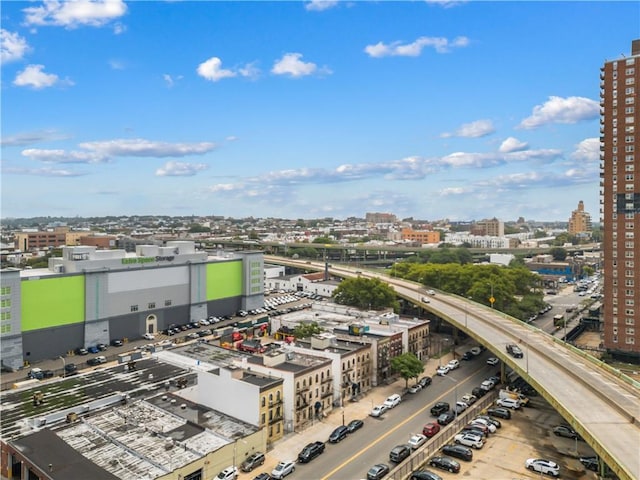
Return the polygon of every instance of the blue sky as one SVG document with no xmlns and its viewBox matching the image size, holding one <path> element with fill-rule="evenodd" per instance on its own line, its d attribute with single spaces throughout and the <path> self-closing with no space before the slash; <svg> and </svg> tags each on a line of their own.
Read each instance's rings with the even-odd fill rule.
<svg viewBox="0 0 640 480">
<path fill-rule="evenodd" d="M 640 4 L 636 2 L 467 2 L 423 1 L 401 2 L 192 2 L 52 1 L 2 2 L 1 50 L 2 70 L 2 216 L 205 215 L 304 218 L 364 216 L 366 212 L 390 212 L 401 218 L 466 220 L 495 217 L 503 219 L 567 220 L 581 199 L 596 222 L 599 218 L 599 72 L 604 62 L 630 53 L 632 39 L 640 37 Z"/>
</svg>

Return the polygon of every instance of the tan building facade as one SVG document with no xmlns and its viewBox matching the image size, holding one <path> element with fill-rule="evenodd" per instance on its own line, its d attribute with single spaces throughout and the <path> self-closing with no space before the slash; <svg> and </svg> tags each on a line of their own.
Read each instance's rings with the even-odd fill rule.
<svg viewBox="0 0 640 480">
<path fill-rule="evenodd" d="M 604 345 L 610 352 L 640 356 L 640 238 L 635 240 L 635 235 L 640 235 L 640 100 L 638 94 L 640 90 L 640 40 L 632 40 L 632 55 L 605 62 L 600 71 L 601 89 L 600 145 L 601 175 L 600 187 L 601 219 L 603 226 L 603 243 L 604 293 L 603 297 Z"/>
<path fill-rule="evenodd" d="M 402 240 L 414 242 L 420 244 L 436 244 L 440 242 L 440 231 L 424 230 L 415 230 L 408 228 L 403 228 L 401 234 Z"/>
<path fill-rule="evenodd" d="M 580 200 L 577 209 L 573 211 L 569 220 L 568 225 L 568 233 L 572 235 L 579 235 L 590 234 L 592 228 L 591 215 L 584 210 L 584 204 L 582 200 Z"/>
</svg>

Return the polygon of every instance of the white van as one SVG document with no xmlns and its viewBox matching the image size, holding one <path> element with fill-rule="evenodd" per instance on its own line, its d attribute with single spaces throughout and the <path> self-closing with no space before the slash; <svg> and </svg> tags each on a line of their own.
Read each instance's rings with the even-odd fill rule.
<svg viewBox="0 0 640 480">
<path fill-rule="evenodd" d="M 390 396 L 385 400 L 384 404 L 388 409 L 393 408 L 399 404 L 401 400 L 401 396 L 398 394 L 394 394 Z"/>
<path fill-rule="evenodd" d="M 520 407 L 520 402 L 517 400 L 510 398 L 500 398 L 495 402 L 499 406 L 504 407 L 512 409 L 519 409 Z"/>
</svg>

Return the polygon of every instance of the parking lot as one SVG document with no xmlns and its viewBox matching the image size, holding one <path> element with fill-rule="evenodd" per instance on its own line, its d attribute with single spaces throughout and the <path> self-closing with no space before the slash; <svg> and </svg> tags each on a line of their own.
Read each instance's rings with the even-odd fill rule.
<svg viewBox="0 0 640 480">
<path fill-rule="evenodd" d="M 531 399 L 532 407 L 513 412 L 511 420 L 500 420 L 503 426 L 490 436 L 481 450 L 473 450 L 473 458 L 471 462 L 460 461 L 461 467 L 459 474 L 452 473 L 426 466 L 425 468 L 438 474 L 444 479 L 453 479 L 461 476 L 473 479 L 540 479 L 542 474 L 526 470 L 524 464 L 527 458 L 542 458 L 554 461 L 560 466 L 560 478 L 567 479 L 594 480 L 598 478 L 595 473 L 587 470 L 578 460 L 578 456 L 590 456 L 594 453 L 586 443 L 556 436 L 552 432 L 554 426 L 564 423 L 562 417 L 539 397 Z"/>
</svg>

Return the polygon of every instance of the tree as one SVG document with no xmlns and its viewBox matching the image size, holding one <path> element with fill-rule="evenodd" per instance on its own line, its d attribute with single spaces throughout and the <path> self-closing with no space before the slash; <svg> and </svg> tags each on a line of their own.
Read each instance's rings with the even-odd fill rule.
<svg viewBox="0 0 640 480">
<path fill-rule="evenodd" d="M 391 361 L 391 366 L 394 371 L 398 372 L 403 379 L 405 379 L 405 389 L 408 385 L 408 380 L 412 378 L 417 378 L 424 370 L 424 365 L 413 352 L 407 352 L 395 357 Z"/>
<path fill-rule="evenodd" d="M 322 330 L 316 321 L 309 323 L 301 323 L 297 325 L 294 329 L 294 336 L 297 338 L 307 338 L 312 336 L 312 335 L 320 333 Z"/>
<path fill-rule="evenodd" d="M 377 278 L 371 278 L 358 277 L 356 278 L 349 278 L 342 280 L 332 295 L 337 304 L 348 305 L 363 309 L 372 309 L 377 310 L 389 307 L 393 307 L 394 311 L 398 311 L 399 307 L 394 289 L 386 283 Z"/>
<path fill-rule="evenodd" d="M 550 253 L 555 261 L 561 261 L 561 262 L 565 260 L 567 256 L 567 250 L 561 247 L 555 247 L 550 249 Z"/>
</svg>

